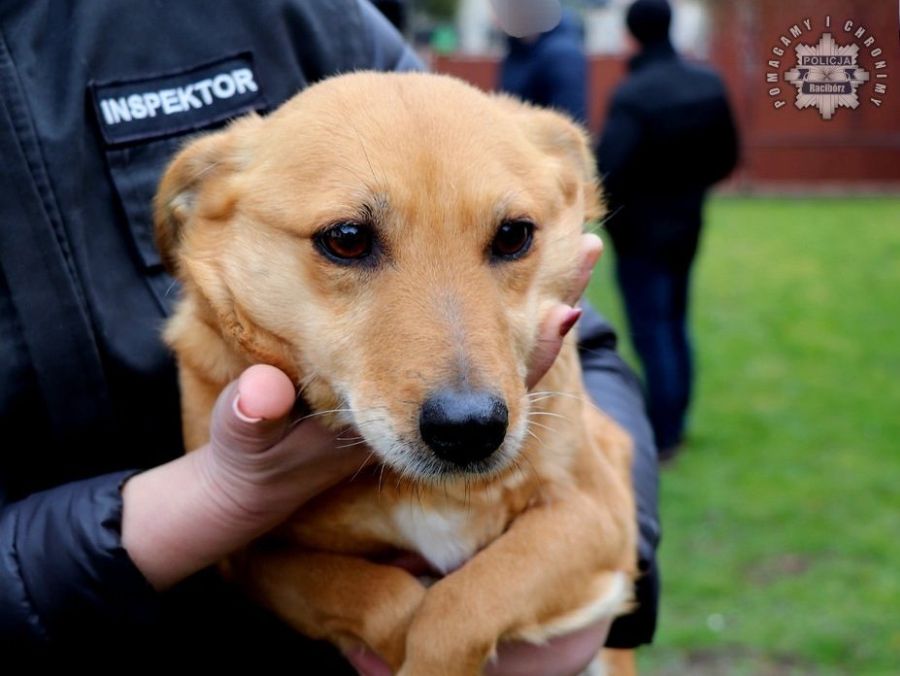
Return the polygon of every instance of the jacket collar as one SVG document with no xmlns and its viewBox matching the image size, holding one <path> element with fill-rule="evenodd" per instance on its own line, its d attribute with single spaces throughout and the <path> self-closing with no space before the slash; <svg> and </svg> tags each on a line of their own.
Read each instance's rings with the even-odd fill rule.
<svg viewBox="0 0 900 676">
<path fill-rule="evenodd" d="M 678 58 L 677 55 L 670 41 L 667 39 L 662 41 L 644 46 L 643 50 L 635 56 L 630 59 L 628 65 L 630 71 L 636 71 L 644 68 L 651 64 Z"/>
</svg>

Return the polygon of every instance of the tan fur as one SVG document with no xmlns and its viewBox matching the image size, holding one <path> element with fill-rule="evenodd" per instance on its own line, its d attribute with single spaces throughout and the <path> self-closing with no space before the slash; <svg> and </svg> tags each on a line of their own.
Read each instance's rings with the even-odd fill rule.
<svg viewBox="0 0 900 676">
<path fill-rule="evenodd" d="M 301 93 L 264 121 L 252 116 L 186 147 L 163 178 L 156 204 L 157 240 L 164 258 L 183 283 L 183 297 L 164 334 L 179 360 L 186 445 L 192 449 L 207 441 L 210 408 L 225 385 L 251 363 L 271 363 L 289 374 L 309 403 L 331 425 L 354 424 L 384 464 L 315 498 L 275 534 L 289 549 L 251 548 L 232 561 L 232 572 L 252 594 L 305 634 L 330 639 L 345 650 L 365 643 L 402 674 L 478 674 L 500 639 L 541 638 L 556 619 L 576 617 L 584 625 L 599 618 L 577 614 L 604 596 L 615 570 L 635 575 L 635 509 L 630 486 L 630 442 L 624 432 L 592 406 L 583 388 L 574 340 L 568 339 L 558 360 L 529 397 L 524 382 L 542 316 L 573 289 L 582 224 L 600 209 L 593 164 L 584 133 L 564 117 L 502 97 L 491 97 L 448 77 L 361 73 L 327 80 Z M 460 382 L 501 392 L 509 408 L 509 430 L 493 474 L 466 477 L 428 476 L 429 451 L 418 436 L 418 412 L 430 391 Z M 468 551 L 464 564 L 427 589 L 409 572 L 372 561 L 386 552 L 416 546 L 400 526 L 400 509 L 443 518 Z M 387 250 L 379 267 L 366 271 L 334 264 L 314 248 L 312 238 L 319 229 L 339 221 L 371 220 Z M 503 218 L 527 218 L 538 224 L 533 250 L 518 261 L 489 264 L 488 247 Z"/>
</svg>

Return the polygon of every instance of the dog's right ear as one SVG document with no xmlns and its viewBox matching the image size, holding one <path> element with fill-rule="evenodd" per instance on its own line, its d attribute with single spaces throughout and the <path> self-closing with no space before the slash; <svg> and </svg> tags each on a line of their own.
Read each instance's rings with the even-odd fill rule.
<svg viewBox="0 0 900 676">
<path fill-rule="evenodd" d="M 202 136 L 189 143 L 177 154 L 164 173 L 154 200 L 154 231 L 155 243 L 164 265 L 171 274 L 175 275 L 177 271 L 178 251 L 186 230 L 197 215 L 200 191 L 209 184 L 230 174 L 247 160 L 241 156 L 238 146 L 243 135 L 260 122 L 261 118 L 253 114 L 238 121 L 222 131 Z M 223 199 L 205 199 L 202 216 L 208 220 L 226 217 L 232 205 L 224 196 L 227 192 L 221 190 Z"/>
</svg>

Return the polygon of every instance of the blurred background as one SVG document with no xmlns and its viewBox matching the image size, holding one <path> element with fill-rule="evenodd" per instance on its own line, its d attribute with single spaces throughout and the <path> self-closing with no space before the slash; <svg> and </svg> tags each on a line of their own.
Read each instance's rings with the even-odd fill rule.
<svg viewBox="0 0 900 676">
<path fill-rule="evenodd" d="M 900 49 L 896 0 L 674 0 L 673 43 L 686 57 L 711 64 L 724 78 L 741 135 L 741 165 L 707 202 L 702 243 L 692 278 L 691 320 L 697 366 L 696 392 L 683 451 L 661 474 L 663 598 L 656 644 L 639 652 L 643 674 L 900 674 L 900 201 Z M 487 90 L 495 89 L 507 40 L 494 21 L 488 0 L 410 0 L 406 5 L 406 32 L 436 71 L 454 74 Z M 841 108 L 825 121 L 815 109 L 796 110 L 792 85 L 766 83 L 772 51 L 795 25 L 803 31 L 800 42 L 816 43 L 829 15 L 838 42 L 877 41 L 859 52 L 859 63 L 874 75 L 861 89 L 858 109 Z M 580 15 L 588 60 L 588 124 L 593 135 L 601 134 L 610 94 L 625 75 L 630 46 L 623 23 L 629 0 L 585 0 L 565 4 Z M 624 353 L 639 367 L 629 347 L 609 246 L 588 295 L 620 327 Z M 887 85 L 879 107 L 870 102 L 877 81 Z"/>
</svg>

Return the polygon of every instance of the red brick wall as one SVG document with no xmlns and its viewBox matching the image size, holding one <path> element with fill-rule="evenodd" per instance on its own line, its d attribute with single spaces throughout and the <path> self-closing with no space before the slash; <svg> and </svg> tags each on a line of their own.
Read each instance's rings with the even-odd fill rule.
<svg viewBox="0 0 900 676">
<path fill-rule="evenodd" d="M 748 186 L 770 184 L 789 186 L 830 183 L 890 186 L 900 190 L 900 41 L 898 37 L 898 4 L 893 0 L 719 0 L 711 3 L 714 29 L 709 59 L 726 80 L 742 132 L 743 162 L 736 180 Z M 859 87 L 860 106 L 856 109 L 839 108 L 831 120 L 823 120 L 815 109 L 798 110 L 794 106 L 795 89 L 780 76 L 794 64 L 794 46 L 799 43 L 813 44 L 819 41 L 828 14 L 832 16 L 831 32 L 838 44 L 860 43 L 871 34 L 877 40 L 870 48 L 880 47 L 884 52 L 876 58 L 870 57 L 869 49 L 860 44 L 859 63 L 872 74 L 870 81 Z M 599 132 L 610 92 L 626 71 L 623 58 L 598 57 L 592 59 L 590 71 L 590 125 L 593 132 Z M 497 59 L 441 57 L 432 65 L 436 71 L 451 73 L 488 90 L 496 85 Z M 784 48 L 777 85 L 766 83 L 766 72 L 774 72 L 767 62 L 775 45 Z M 876 82 L 883 82 L 888 87 L 879 108 L 869 102 Z M 788 28 L 809 18 L 813 29 L 794 40 Z M 779 86 L 787 105 L 777 111 L 767 90 Z M 852 34 L 861 26 L 867 30 L 861 40 Z M 793 41 L 787 48 L 778 41 L 782 34 Z M 875 63 L 886 60 L 886 69 L 876 70 Z M 845 32 L 844 23 L 853 20 L 852 32 Z M 876 79 L 875 73 L 887 72 L 887 79 Z"/>
</svg>

